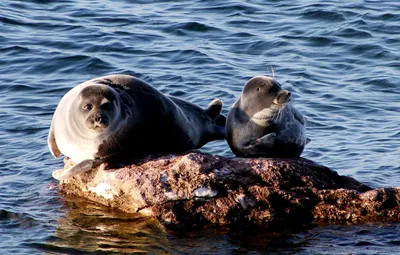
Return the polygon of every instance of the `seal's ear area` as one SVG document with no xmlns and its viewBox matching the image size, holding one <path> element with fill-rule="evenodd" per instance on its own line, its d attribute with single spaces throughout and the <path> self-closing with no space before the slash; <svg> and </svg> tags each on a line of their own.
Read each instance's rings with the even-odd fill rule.
<svg viewBox="0 0 400 255">
<path fill-rule="evenodd" d="M 55 138 L 53 125 L 51 125 L 48 137 L 48 146 L 50 150 L 50 151 L 54 157 L 59 158 L 61 155 L 61 153 L 57 145 Z"/>
<path fill-rule="evenodd" d="M 209 104 L 207 109 L 206 110 L 207 115 L 213 120 L 216 120 L 219 116 L 221 112 L 223 103 L 222 102 L 220 99 L 213 99 Z"/>
</svg>

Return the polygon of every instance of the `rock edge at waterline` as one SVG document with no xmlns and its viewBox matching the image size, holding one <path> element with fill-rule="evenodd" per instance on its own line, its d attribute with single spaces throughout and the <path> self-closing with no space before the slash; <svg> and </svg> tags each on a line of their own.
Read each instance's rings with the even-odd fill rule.
<svg viewBox="0 0 400 255">
<path fill-rule="evenodd" d="M 60 182 L 60 190 L 68 195 L 83 197 L 98 203 L 127 212 L 133 212 L 155 217 L 167 226 L 185 228 L 212 226 L 254 225 L 265 227 L 298 226 L 309 223 L 336 222 L 389 221 L 400 219 L 400 188 L 387 188 L 373 189 L 350 177 L 338 175 L 335 171 L 303 158 L 289 159 L 251 158 L 228 158 L 195 152 L 182 155 L 170 155 L 145 160 L 140 163 L 119 167 L 113 167 L 103 164 L 85 173 Z M 71 162 L 65 158 L 65 167 L 70 167 Z"/>
</svg>

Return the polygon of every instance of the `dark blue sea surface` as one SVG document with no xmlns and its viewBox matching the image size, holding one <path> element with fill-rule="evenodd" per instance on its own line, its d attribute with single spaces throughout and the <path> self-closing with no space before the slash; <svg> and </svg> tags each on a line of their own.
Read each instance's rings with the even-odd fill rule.
<svg viewBox="0 0 400 255">
<path fill-rule="evenodd" d="M 318 226 L 293 233 L 243 232 L 224 230 L 210 230 L 187 233 L 166 232 L 155 220 L 111 211 L 85 201 L 67 199 L 57 191 L 57 182 L 50 176 L 53 170 L 62 167 L 62 160 L 52 158 L 46 142 L 52 115 L 60 98 L 72 87 L 94 77 L 118 73 L 135 75 L 163 92 L 205 106 L 215 97 L 224 101 L 224 115 L 239 95 L 246 81 L 256 75 L 273 75 L 284 87 L 294 93 L 294 103 L 308 119 L 308 135 L 312 140 L 305 149 L 303 156 L 375 187 L 400 186 L 400 1 L 309 1 L 303 0 L 265 1 L 216 0 L 202 1 L 145 1 L 1 0 L 0 5 L 0 246 L 2 254 L 104 254 L 111 252 L 149 254 L 400 254 L 400 225 L 395 223 L 369 224 L 354 226 Z M 202 151 L 227 156 L 233 156 L 225 141 L 207 144 Z"/>
</svg>

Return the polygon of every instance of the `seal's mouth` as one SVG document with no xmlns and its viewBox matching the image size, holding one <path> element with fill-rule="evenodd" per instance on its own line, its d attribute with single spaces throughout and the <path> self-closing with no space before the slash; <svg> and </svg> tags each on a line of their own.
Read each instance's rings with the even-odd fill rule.
<svg viewBox="0 0 400 255">
<path fill-rule="evenodd" d="M 287 105 L 291 100 L 291 92 L 290 92 L 286 90 L 281 90 L 276 96 L 273 101 L 274 104 L 279 107 L 283 107 Z"/>
<path fill-rule="evenodd" d="M 100 125 L 95 125 L 92 129 L 92 130 L 97 131 L 101 131 L 105 130 L 108 126 Z"/>
<path fill-rule="evenodd" d="M 102 131 L 109 127 L 109 120 L 107 116 L 103 114 L 94 114 L 86 119 L 86 124 L 89 129 L 96 131 Z"/>
<path fill-rule="evenodd" d="M 289 99 L 287 101 L 280 104 L 278 104 L 278 106 L 283 108 L 284 107 L 291 102 L 291 98 L 287 98 Z"/>
</svg>

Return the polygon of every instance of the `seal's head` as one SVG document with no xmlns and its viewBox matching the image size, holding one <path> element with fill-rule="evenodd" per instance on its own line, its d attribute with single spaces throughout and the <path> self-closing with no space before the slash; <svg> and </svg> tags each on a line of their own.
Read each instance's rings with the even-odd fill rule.
<svg viewBox="0 0 400 255">
<path fill-rule="evenodd" d="M 112 88 L 104 85 L 98 85 L 94 85 L 88 86 L 82 89 L 77 98 L 78 100 L 77 104 L 78 110 L 81 114 L 79 114 L 85 127 L 89 130 L 95 132 L 102 132 L 106 130 L 116 119 L 119 114 L 119 108 L 118 101 L 114 92 Z"/>
<path fill-rule="evenodd" d="M 282 89 L 280 84 L 275 80 L 267 76 L 256 76 L 249 80 L 244 86 L 240 100 L 241 100 L 241 107 L 245 112 L 251 116 L 265 109 L 278 110 L 283 108 L 286 104 L 290 102 L 291 97 L 291 93 L 289 91 Z"/>
<path fill-rule="evenodd" d="M 117 136 L 126 128 L 127 114 L 125 110 L 120 89 L 109 84 L 108 80 L 102 79 L 95 79 L 80 84 L 67 92 L 60 101 L 54 114 L 48 138 L 48 143 L 53 156 L 58 157 L 63 154 L 71 158 L 73 162 L 78 163 L 84 160 L 109 155 L 111 151 L 121 143 L 114 143 Z"/>
</svg>

